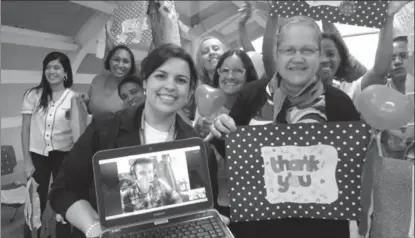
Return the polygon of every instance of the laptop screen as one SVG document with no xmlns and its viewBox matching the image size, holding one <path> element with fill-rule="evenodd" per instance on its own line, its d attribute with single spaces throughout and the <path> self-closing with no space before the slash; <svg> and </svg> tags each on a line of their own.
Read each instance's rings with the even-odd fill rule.
<svg viewBox="0 0 415 238">
<path fill-rule="evenodd" d="M 124 219 L 132 216 L 154 214 L 158 213 L 163 214 L 163 211 L 183 207 L 183 208 L 200 203 L 206 203 L 208 200 L 207 190 L 210 189 L 208 176 L 202 170 L 207 169 L 202 166 L 201 159 L 205 157 L 201 155 L 201 146 L 192 146 L 147 153 L 133 154 L 105 159 L 98 161 L 99 173 L 101 189 L 101 196 L 100 200 L 104 203 L 105 220 L 109 221 L 120 218 Z"/>
</svg>

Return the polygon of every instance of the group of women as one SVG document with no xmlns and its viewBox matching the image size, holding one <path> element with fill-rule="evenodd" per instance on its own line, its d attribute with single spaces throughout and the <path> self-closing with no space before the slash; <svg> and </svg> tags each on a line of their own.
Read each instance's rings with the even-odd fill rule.
<svg viewBox="0 0 415 238">
<path fill-rule="evenodd" d="M 71 90 L 73 78 L 69 60 L 63 53 L 52 52 L 44 59 L 42 79 L 40 85 L 25 92 L 23 103 L 22 142 L 27 175 L 38 181 L 42 212 L 46 207 L 49 179 L 51 172 L 54 180 L 49 198 L 52 209 L 74 227 L 70 232 L 64 224 L 62 230 L 57 229 L 57 237 L 98 237 L 104 229 L 99 226 L 92 170 L 92 156 L 99 150 L 163 142 L 199 136 L 204 137 L 210 132 L 215 138 L 210 141 L 209 165 L 214 198 L 223 197 L 214 205 L 222 215 L 229 218 L 229 203 L 227 199 L 223 135 L 233 132 L 237 126 L 270 123 L 320 123 L 334 121 L 359 121 L 360 115 L 354 103 L 361 90 L 372 84 L 383 84 L 392 60 L 393 16 L 406 2 L 392 1 L 389 5 L 387 20 L 379 35 L 379 42 L 374 67 L 366 72 L 350 55 L 338 33 L 322 33 L 314 19 L 302 16 L 293 17 L 280 22 L 275 14 L 269 14 L 264 40 L 263 60 L 265 72 L 259 75 L 252 60 L 244 50 L 230 49 L 218 38 L 208 37 L 201 40 L 195 59 L 181 47 L 174 44 L 157 45 L 141 63 L 140 72 L 137 72 L 133 53 L 128 47 L 120 45 L 111 48 L 103 65 L 108 73 L 96 76 L 84 101 L 93 119 L 79 139 L 75 142 L 71 133 L 71 100 L 81 95 Z M 251 237 L 319 237 L 349 237 L 348 221 L 309 219 L 281 219 L 275 220 L 230 224 L 230 229 L 236 238 Z M 194 92 L 198 84 L 206 84 L 222 90 L 226 96 L 226 104 L 217 112 L 214 121 L 198 116 L 196 106 L 190 106 L 190 112 L 182 109 L 194 104 Z M 218 178 L 222 178 L 225 189 L 219 195 Z M 243 21 L 240 25 L 241 36 L 244 28 Z"/>
</svg>

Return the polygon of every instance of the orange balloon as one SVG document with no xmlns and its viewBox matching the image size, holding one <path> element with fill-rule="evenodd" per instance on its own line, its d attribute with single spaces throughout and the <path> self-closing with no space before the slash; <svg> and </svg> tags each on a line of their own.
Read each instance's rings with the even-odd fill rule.
<svg viewBox="0 0 415 238">
<path fill-rule="evenodd" d="M 204 84 L 198 86 L 195 92 L 195 99 L 198 109 L 199 112 L 202 117 L 207 117 L 212 115 L 217 111 L 224 105 L 226 101 L 226 97 L 224 93 L 221 89 L 214 88 L 208 85 Z"/>
<path fill-rule="evenodd" d="M 358 107 L 361 114 L 365 121 L 374 128 L 380 130 L 396 130 L 406 125 L 413 120 L 414 114 L 414 106 L 410 98 L 391 88 L 383 85 L 372 85 L 363 90 L 358 101 Z"/>
</svg>

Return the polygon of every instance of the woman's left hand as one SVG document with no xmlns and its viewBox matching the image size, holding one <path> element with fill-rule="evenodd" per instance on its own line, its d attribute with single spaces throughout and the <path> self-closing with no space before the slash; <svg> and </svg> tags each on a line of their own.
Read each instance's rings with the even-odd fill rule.
<svg viewBox="0 0 415 238">
<path fill-rule="evenodd" d="M 390 16 L 394 16 L 395 14 L 401 10 L 401 8 L 411 1 L 390 1 L 388 6 L 387 15 Z"/>
<path fill-rule="evenodd" d="M 168 22 L 171 23 L 175 23 L 178 19 L 177 13 L 176 13 L 170 9 L 166 6 L 165 5 L 161 5 L 159 9 L 159 12 L 162 17 Z"/>
<path fill-rule="evenodd" d="M 240 24 L 245 25 L 252 16 L 253 8 L 252 3 L 249 1 L 245 1 L 245 5 L 241 7 L 238 11 L 243 13 L 243 16 L 239 22 Z"/>
</svg>

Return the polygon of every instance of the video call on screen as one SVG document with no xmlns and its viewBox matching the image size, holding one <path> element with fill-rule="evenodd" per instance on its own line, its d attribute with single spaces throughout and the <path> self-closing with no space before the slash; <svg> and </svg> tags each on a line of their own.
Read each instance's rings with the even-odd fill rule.
<svg viewBox="0 0 415 238">
<path fill-rule="evenodd" d="M 206 199 L 206 191 L 208 180 L 201 171 L 200 147 L 192 147 L 149 154 L 149 156 L 143 155 L 132 156 L 116 159 L 106 163 L 100 163 L 100 182 L 106 217 L 121 215 L 128 215 L 138 211 L 144 212 L 153 208 Z M 145 162 L 141 162 L 134 166 L 132 166 L 135 160 L 145 158 Z M 154 161 L 149 164 L 149 160 Z"/>
</svg>

